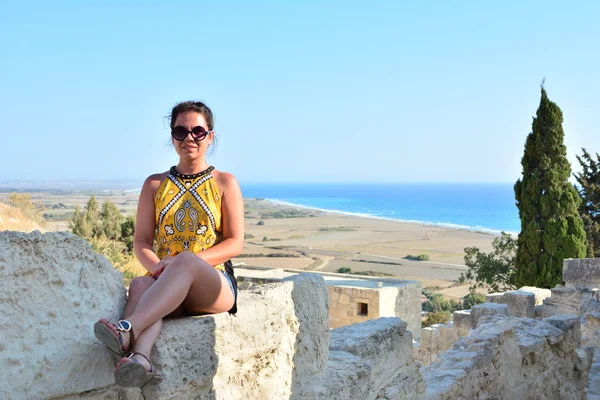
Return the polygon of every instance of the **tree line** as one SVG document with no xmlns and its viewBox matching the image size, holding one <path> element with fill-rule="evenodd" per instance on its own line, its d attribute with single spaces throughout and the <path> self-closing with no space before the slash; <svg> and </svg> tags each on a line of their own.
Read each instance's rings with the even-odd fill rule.
<svg viewBox="0 0 600 400">
<path fill-rule="evenodd" d="M 492 252 L 484 253 L 476 247 L 465 247 L 465 263 L 469 270 L 460 277 L 460 282 L 469 282 L 472 289 L 483 287 L 496 291 L 528 286 L 550 288 L 562 283 L 562 270 L 563 260 L 569 258 L 600 257 L 600 154 L 593 156 L 584 148 L 577 158 L 583 171 L 572 175 L 571 167 L 566 156 L 566 148 L 564 144 L 563 117 L 561 109 L 549 99 L 542 85 L 540 105 L 533 120 L 532 131 L 527 137 L 522 162 L 522 176 L 514 186 L 515 197 L 521 223 L 521 231 L 516 239 L 504 232 L 492 242 Z M 569 182 L 571 176 L 575 177 L 576 185 Z"/>
<path fill-rule="evenodd" d="M 107 256 L 115 267 L 120 268 L 129 262 L 133 256 L 133 237 L 135 226 L 135 216 L 123 216 L 115 204 L 108 200 L 104 201 L 101 206 L 93 194 L 82 211 L 77 205 L 73 216 L 68 222 L 69 229 L 75 234 L 87 240 L 90 244 L 93 250 Z"/>
</svg>

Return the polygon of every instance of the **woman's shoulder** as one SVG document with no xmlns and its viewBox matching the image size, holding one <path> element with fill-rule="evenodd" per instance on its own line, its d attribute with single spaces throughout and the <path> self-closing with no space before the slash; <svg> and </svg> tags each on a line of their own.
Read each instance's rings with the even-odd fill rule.
<svg viewBox="0 0 600 400">
<path fill-rule="evenodd" d="M 144 183 L 144 187 L 152 188 L 152 189 L 156 190 L 160 185 L 167 177 L 169 173 L 169 171 L 165 171 L 165 172 L 153 174 L 146 178 L 145 182 Z"/>
<path fill-rule="evenodd" d="M 214 169 L 211 173 L 214 179 L 221 188 L 231 187 L 233 185 L 238 185 L 237 178 L 236 180 L 235 176 L 230 173 Z"/>
</svg>

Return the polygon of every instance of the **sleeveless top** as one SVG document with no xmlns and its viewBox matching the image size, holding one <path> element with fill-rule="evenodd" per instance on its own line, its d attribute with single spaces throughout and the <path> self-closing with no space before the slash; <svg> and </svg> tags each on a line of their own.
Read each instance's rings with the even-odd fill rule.
<svg viewBox="0 0 600 400">
<path fill-rule="evenodd" d="M 154 199 L 155 209 L 156 237 L 156 254 L 161 259 L 167 256 L 175 256 L 184 251 L 199 253 L 222 241 L 222 220 L 220 191 L 210 172 L 214 170 L 212 166 L 197 174 L 189 175 L 178 173 L 173 165 L 157 191 Z M 234 285 L 234 294 L 237 299 L 237 283 L 234 275 L 231 260 L 214 267 L 227 274 Z M 229 313 L 235 313 L 236 305 Z"/>
</svg>

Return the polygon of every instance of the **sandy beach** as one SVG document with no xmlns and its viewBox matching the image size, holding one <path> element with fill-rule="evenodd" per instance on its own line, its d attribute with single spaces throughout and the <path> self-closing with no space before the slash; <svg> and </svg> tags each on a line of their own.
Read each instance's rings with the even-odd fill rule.
<svg viewBox="0 0 600 400">
<path fill-rule="evenodd" d="M 474 246 L 489 252 L 494 235 L 486 233 L 406 222 L 363 217 L 290 206 L 259 199 L 245 199 L 246 242 L 243 254 L 233 262 L 253 266 L 263 266 L 336 272 L 341 268 L 350 268 L 352 273 L 422 281 L 423 288 L 431 288 L 453 298 L 461 297 L 468 293 L 468 286 L 455 283 L 460 274 L 466 270 L 463 259 L 465 247 Z M 408 258 L 426 253 L 429 261 L 416 261 Z"/>
</svg>

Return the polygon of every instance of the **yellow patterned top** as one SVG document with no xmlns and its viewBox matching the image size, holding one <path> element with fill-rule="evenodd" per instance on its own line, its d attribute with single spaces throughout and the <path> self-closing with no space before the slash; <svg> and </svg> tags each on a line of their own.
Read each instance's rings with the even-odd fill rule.
<svg viewBox="0 0 600 400">
<path fill-rule="evenodd" d="M 222 227 L 220 191 L 212 176 L 213 166 L 195 175 L 185 175 L 178 172 L 172 166 L 167 177 L 158 188 L 155 198 L 156 224 L 156 253 L 160 259 L 168 255 L 174 256 L 183 251 L 201 252 L 222 241 Z M 225 264 L 219 264 L 214 267 L 225 272 Z"/>
</svg>

